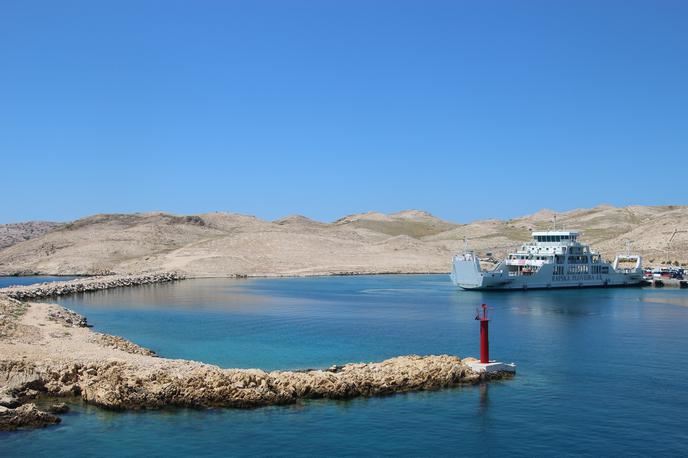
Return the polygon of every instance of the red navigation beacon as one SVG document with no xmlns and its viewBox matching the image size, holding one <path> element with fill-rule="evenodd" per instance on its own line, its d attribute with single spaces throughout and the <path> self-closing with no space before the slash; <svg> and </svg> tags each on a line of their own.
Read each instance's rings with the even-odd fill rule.
<svg viewBox="0 0 688 458">
<path fill-rule="evenodd" d="M 478 309 L 475 319 L 480 321 L 480 362 L 485 364 L 490 362 L 489 359 L 489 319 L 487 313 L 488 308 L 486 304 L 482 304 L 482 317 L 480 311 Z"/>
<path fill-rule="evenodd" d="M 484 303 L 478 309 L 474 320 L 480 321 L 480 362 L 475 360 L 467 362 L 468 366 L 473 370 L 479 373 L 515 373 L 516 367 L 515 363 L 505 363 L 497 361 L 491 361 L 489 353 L 489 329 L 488 306 Z"/>
</svg>

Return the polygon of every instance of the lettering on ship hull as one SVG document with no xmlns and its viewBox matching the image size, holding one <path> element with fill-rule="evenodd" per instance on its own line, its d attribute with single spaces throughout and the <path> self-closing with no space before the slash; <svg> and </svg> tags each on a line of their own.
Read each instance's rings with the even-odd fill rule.
<svg viewBox="0 0 688 458">
<path fill-rule="evenodd" d="M 574 275 L 552 275 L 552 282 L 559 282 L 580 281 L 582 280 L 587 281 L 596 280 L 601 282 L 604 280 L 602 275 L 585 274 L 578 274 Z"/>
</svg>

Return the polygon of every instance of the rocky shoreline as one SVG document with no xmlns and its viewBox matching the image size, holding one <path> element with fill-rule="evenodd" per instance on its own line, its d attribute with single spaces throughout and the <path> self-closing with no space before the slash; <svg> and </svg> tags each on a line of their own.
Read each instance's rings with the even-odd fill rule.
<svg viewBox="0 0 688 458">
<path fill-rule="evenodd" d="M 77 396 L 87 403 L 114 410 L 157 409 L 171 407 L 204 408 L 218 407 L 245 408 L 290 404 L 309 399 L 350 399 L 356 397 L 381 396 L 410 391 L 433 390 L 510 377 L 507 373 L 487 374 L 473 372 L 467 364 L 470 360 L 447 355 L 417 356 L 402 356 L 375 363 L 347 364 L 320 370 L 266 372 L 258 369 L 227 369 L 192 361 L 161 358 L 150 351 L 120 337 L 97 333 L 89 329 L 85 318 L 74 312 L 53 304 L 23 302 L 0 293 L 0 430 L 45 426 L 59 422 L 59 416 L 38 409 L 32 402 L 42 396 Z M 17 297 L 45 297 L 58 294 L 68 294 L 64 284 L 55 288 L 30 286 L 11 289 Z M 119 283 L 122 279 L 110 281 L 99 279 L 89 286 L 74 286 L 81 291 L 103 289 Z M 136 277 L 138 282 L 170 281 L 180 278 L 175 276 L 157 277 Z"/>
<path fill-rule="evenodd" d="M 184 275 L 174 272 L 163 272 L 159 273 L 128 275 L 110 275 L 80 278 L 68 281 L 43 283 L 21 286 L 12 286 L 0 289 L 0 293 L 8 297 L 19 300 L 31 300 L 65 295 L 124 287 L 170 282 L 185 279 Z"/>
</svg>

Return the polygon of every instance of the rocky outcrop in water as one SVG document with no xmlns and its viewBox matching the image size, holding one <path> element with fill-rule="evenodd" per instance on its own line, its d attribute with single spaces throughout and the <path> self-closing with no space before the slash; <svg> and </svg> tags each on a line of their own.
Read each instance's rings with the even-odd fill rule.
<svg viewBox="0 0 688 458">
<path fill-rule="evenodd" d="M 15 408 L 9 408 L 0 406 L 0 431 L 11 431 L 22 428 L 38 428 L 60 423 L 60 418 L 50 413 L 39 410 L 33 403 L 28 403 Z"/>
<path fill-rule="evenodd" d="M 251 408 L 262 406 L 291 404 L 306 399 L 350 399 L 356 397 L 382 396 L 402 392 L 432 390 L 475 383 L 490 378 L 504 378 L 506 374 L 479 374 L 474 372 L 458 358 L 446 355 L 434 356 L 418 356 L 412 355 L 393 358 L 377 363 L 348 364 L 333 370 L 283 371 L 268 372 L 256 369 L 222 369 L 215 366 L 180 360 L 157 360 L 163 363 L 152 366 L 119 361 L 85 364 L 70 364 L 46 367 L 29 364 L 0 365 L 0 372 L 26 373 L 24 384 L 14 390 L 14 396 L 23 397 L 27 390 L 37 390 L 53 396 L 80 395 L 85 401 L 105 408 L 117 410 L 156 409 L 172 406 L 197 408 L 216 407 Z"/>
<path fill-rule="evenodd" d="M 401 392 L 435 389 L 477 382 L 481 377 L 462 364 L 460 359 L 448 356 L 407 356 L 369 364 L 350 364 L 335 372 L 316 370 L 301 372 L 282 371 L 270 372 L 259 370 L 223 370 L 213 366 L 204 365 L 190 366 L 186 371 L 164 370 L 142 373 L 134 368 L 115 364 L 95 369 L 95 373 L 80 383 L 82 397 L 88 402 L 112 409 L 126 409 L 159 408 L 167 406 L 200 407 L 226 407 L 245 408 L 294 403 L 303 399 L 349 399 L 360 396 L 378 396 Z"/>
<path fill-rule="evenodd" d="M 25 286 L 13 286 L 0 289 L 0 293 L 17 300 L 30 300 L 94 291 L 123 287 L 152 284 L 181 280 L 185 278 L 183 275 L 173 272 L 165 272 L 161 273 L 132 275 L 114 275 L 84 278 L 61 282 L 53 282 L 29 285 Z"/>
<path fill-rule="evenodd" d="M 50 405 L 48 409 L 47 408 L 48 412 L 55 414 L 63 414 L 69 412 L 70 410 L 69 406 L 65 403 L 61 402 L 57 403 L 55 403 Z"/>
</svg>

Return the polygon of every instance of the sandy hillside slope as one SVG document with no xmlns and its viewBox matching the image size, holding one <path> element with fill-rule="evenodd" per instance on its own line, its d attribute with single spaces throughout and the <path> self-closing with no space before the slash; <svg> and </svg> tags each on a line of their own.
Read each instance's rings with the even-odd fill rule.
<svg viewBox="0 0 688 458">
<path fill-rule="evenodd" d="M 452 254 L 463 247 L 465 237 L 470 247 L 484 254 L 491 251 L 498 258 L 529 238 L 531 230 L 551 229 L 553 212 L 548 210 L 509 220 L 483 220 L 465 224 L 446 222 L 423 211 L 412 210 L 392 214 L 368 213 L 347 216 L 329 224 L 294 215 L 270 222 L 252 216 L 224 213 L 179 216 L 163 213 L 94 215 L 56 228 L 40 236 L 0 249 L 0 275 L 130 273 L 174 270 L 189 276 L 275 276 L 383 273 L 449 272 Z M 655 264 L 668 260 L 683 263 L 688 262 L 688 206 L 634 207 L 600 206 L 590 209 L 579 209 L 557 214 L 558 227 L 583 231 L 583 239 L 608 257 L 624 250 L 628 239 L 633 251 L 639 252 Z"/>
<path fill-rule="evenodd" d="M 408 235 L 391 235 L 350 224 L 322 224 L 297 215 L 271 222 L 249 216 L 225 213 L 213 213 L 190 216 L 177 216 L 161 213 L 124 215 L 96 215 L 76 221 L 41 237 L 17 244 L 0 251 L 0 274 L 40 273 L 67 274 L 124 273 L 167 270 L 177 270 L 189 276 L 282 275 L 305 275 L 392 272 L 439 272 L 447 270 L 447 259 L 452 255 L 445 248 L 432 246 Z"/>
<path fill-rule="evenodd" d="M 4 224 L 0 224 L 0 249 L 7 247 L 26 240 L 40 236 L 58 227 L 61 223 L 42 221 L 32 221 L 28 222 Z"/>
</svg>

